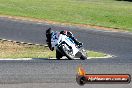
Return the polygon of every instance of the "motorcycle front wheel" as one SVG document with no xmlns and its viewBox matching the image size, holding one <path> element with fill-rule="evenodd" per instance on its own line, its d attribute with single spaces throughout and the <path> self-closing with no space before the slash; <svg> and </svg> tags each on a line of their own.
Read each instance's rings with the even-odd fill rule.
<svg viewBox="0 0 132 88">
<path fill-rule="evenodd" d="M 74 54 L 73 56 L 72 51 L 68 51 L 71 49 L 68 49 L 67 45 L 62 45 L 61 48 L 65 56 L 70 60 L 74 59 Z"/>
<path fill-rule="evenodd" d="M 87 59 L 87 53 L 83 48 L 81 51 L 81 55 L 80 59 L 83 60 Z"/>
<path fill-rule="evenodd" d="M 87 58 L 87 56 L 86 56 L 82 54 L 80 58 L 82 60 L 88 59 Z"/>
</svg>

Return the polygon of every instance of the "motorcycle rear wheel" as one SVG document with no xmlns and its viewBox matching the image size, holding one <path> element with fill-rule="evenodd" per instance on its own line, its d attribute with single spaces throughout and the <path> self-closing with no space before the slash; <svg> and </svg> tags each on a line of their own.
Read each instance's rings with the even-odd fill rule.
<svg viewBox="0 0 132 88">
<path fill-rule="evenodd" d="M 57 50 L 56 51 L 56 59 L 59 60 L 60 60 L 60 57 L 61 59 L 63 55 Z"/>
</svg>

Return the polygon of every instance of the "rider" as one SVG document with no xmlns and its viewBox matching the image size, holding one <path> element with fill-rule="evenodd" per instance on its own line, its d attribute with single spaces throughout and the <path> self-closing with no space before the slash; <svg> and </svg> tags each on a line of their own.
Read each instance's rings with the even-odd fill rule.
<svg viewBox="0 0 132 88">
<path fill-rule="evenodd" d="M 73 40 L 76 45 L 81 46 L 82 46 L 82 43 L 80 42 L 76 39 L 74 37 L 72 33 L 72 32 L 64 30 L 64 31 L 59 32 L 59 34 L 61 34 L 65 35 Z M 48 42 L 52 42 L 50 41 L 47 40 L 47 41 L 49 45 L 50 50 L 53 51 L 54 50 L 54 46 L 53 48 L 52 45 Z M 51 29 L 50 27 L 46 32 L 47 35 L 47 31 L 48 33 Z M 50 37 L 46 35 L 46 37 L 50 39 L 52 37 Z"/>
<path fill-rule="evenodd" d="M 76 39 L 74 37 L 72 33 L 72 32 L 64 30 L 65 31 L 62 31 L 59 33 L 65 35 L 73 40 L 76 45 L 81 46 L 82 46 L 82 43 L 80 42 Z"/>
</svg>

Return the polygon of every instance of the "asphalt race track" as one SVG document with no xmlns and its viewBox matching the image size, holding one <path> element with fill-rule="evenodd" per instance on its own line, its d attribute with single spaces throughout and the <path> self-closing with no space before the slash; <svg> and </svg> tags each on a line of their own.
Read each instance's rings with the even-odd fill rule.
<svg viewBox="0 0 132 88">
<path fill-rule="evenodd" d="M 83 60 L 59 60 L 39 59 L 35 58 L 32 60 L 23 60 L 25 61 L 19 60 L 21 61 L 13 60 L 14 61 L 8 60 L 1 60 L 0 63 L 0 88 L 79 88 L 81 87 L 77 84 L 75 79 L 77 71 L 78 66 L 80 65 L 90 74 L 97 74 L 95 73 L 102 74 L 118 74 L 116 73 L 123 74 L 128 74 L 132 75 L 132 33 L 113 32 L 109 31 L 105 31 L 93 29 L 89 29 L 71 26 L 53 25 L 44 23 L 40 23 L 28 21 L 24 21 L 8 19 L 6 18 L 0 17 L 0 37 L 1 39 L 5 39 L 24 42 L 30 43 L 41 44 L 45 44 L 45 30 L 49 28 L 50 26 L 54 31 L 68 30 L 72 31 L 76 38 L 82 42 L 83 42 L 86 49 L 104 52 L 110 54 L 114 56 L 113 58 L 103 59 L 90 59 L 82 61 Z M 130 88 L 132 87 L 132 83 L 128 84 L 87 84 L 82 87 L 84 88 Z"/>
</svg>

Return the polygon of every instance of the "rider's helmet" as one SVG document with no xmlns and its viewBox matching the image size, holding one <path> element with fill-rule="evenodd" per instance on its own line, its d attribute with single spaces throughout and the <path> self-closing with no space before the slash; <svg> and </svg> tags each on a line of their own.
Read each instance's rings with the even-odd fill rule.
<svg viewBox="0 0 132 88">
<path fill-rule="evenodd" d="M 60 34 L 63 34 L 69 36 L 67 37 L 73 36 L 72 32 L 64 30 L 65 31 L 61 31 Z"/>
</svg>

